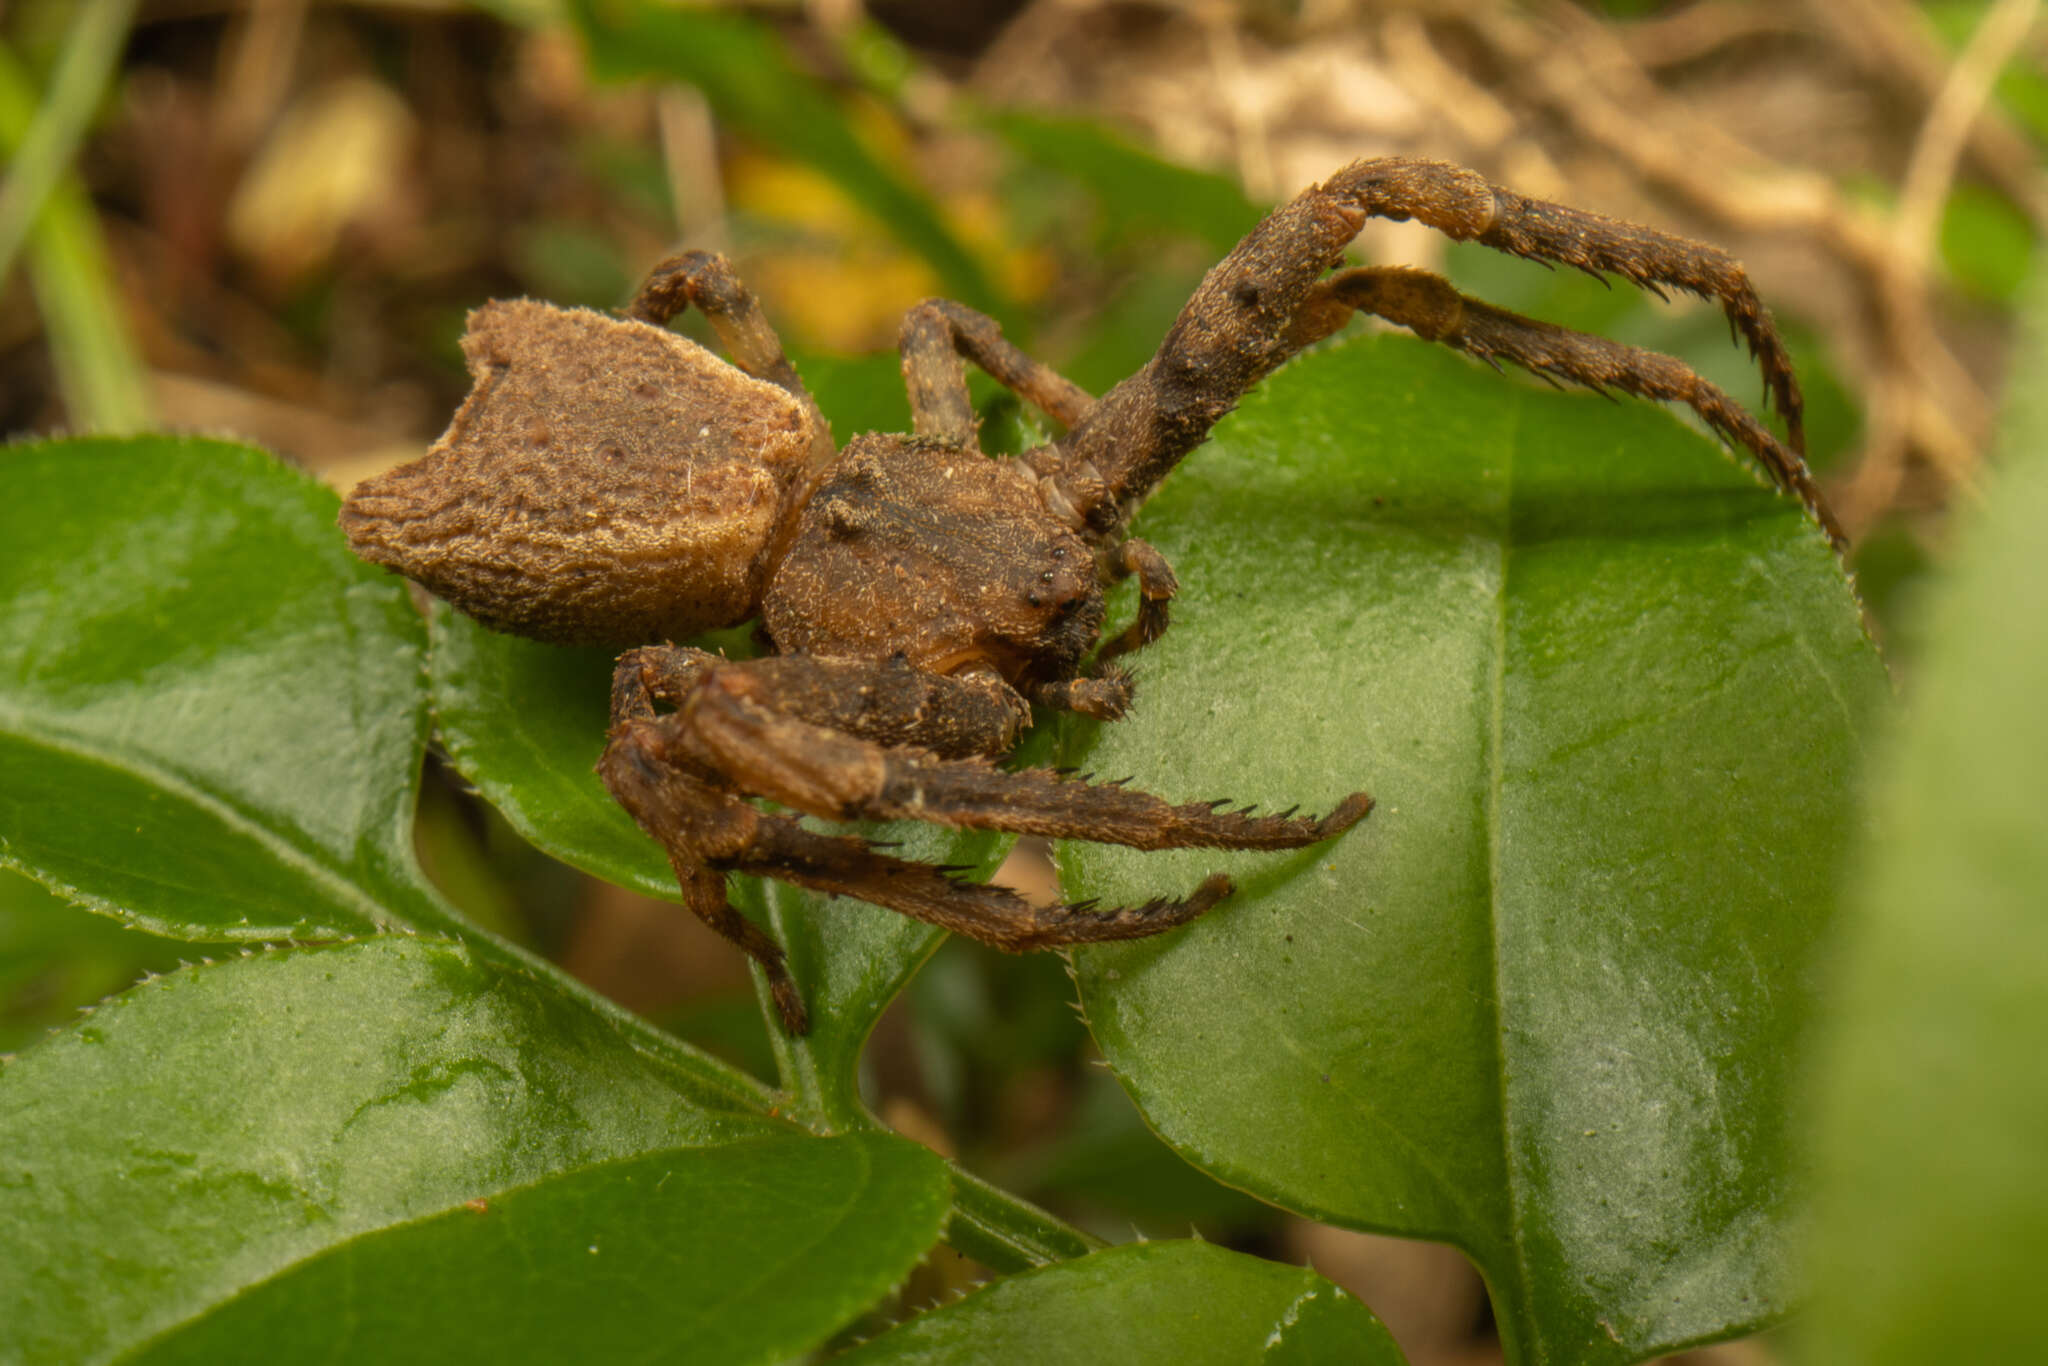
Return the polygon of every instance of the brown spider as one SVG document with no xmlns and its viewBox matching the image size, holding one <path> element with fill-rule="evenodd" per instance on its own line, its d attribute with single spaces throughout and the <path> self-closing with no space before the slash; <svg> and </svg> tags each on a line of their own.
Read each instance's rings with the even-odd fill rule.
<svg viewBox="0 0 2048 1366">
<path fill-rule="evenodd" d="M 1158 484 L 1260 378 L 1360 310 L 1406 326 L 1425 338 L 1578 385 L 1688 403 L 1716 431 L 1753 454 L 1840 541 L 1801 460 L 1800 397 L 1785 349 L 1740 266 L 1716 248 L 1497 189 L 1476 174 L 1441 162 L 1361 160 L 1270 215 L 1209 273 L 1146 367 L 1098 400 L 1010 345 L 989 317 L 938 299 L 911 310 L 900 338 L 915 435 L 862 434 L 841 451 L 761 312 L 720 256 L 690 252 L 657 266 L 622 319 L 529 301 L 491 302 L 473 313 L 464 346 L 476 387 L 425 458 L 358 486 L 340 516 L 356 552 L 408 575 L 490 627 L 549 641 L 641 644 L 759 619 L 766 657 L 734 662 L 684 645 L 642 644 L 618 660 L 601 775 L 612 794 L 667 851 L 689 908 L 760 963 L 787 1030 L 805 1033 L 808 1017 L 777 942 L 727 904 L 724 876 L 736 870 L 857 897 L 1012 951 L 1152 935 L 1200 916 L 1233 889 L 1213 875 L 1189 896 L 1107 911 L 1088 904 L 1042 907 L 754 807 L 751 796 L 829 820 L 904 819 L 1137 846 L 1287 849 L 1327 839 L 1364 818 L 1372 801 L 1353 793 L 1320 819 L 1170 803 L 1124 786 L 998 767 L 1040 704 L 1113 721 L 1130 705 L 1131 680 L 1112 660 L 1159 637 L 1177 584 L 1163 556 L 1124 528 Z M 1367 217 L 1416 218 L 1459 240 L 1718 300 L 1759 361 L 1789 445 L 1680 362 L 1497 310 L 1411 268 L 1331 269 Z M 1065 426 L 1064 436 L 1012 459 L 980 452 L 963 357 Z M 1089 659 L 1105 620 L 1105 584 L 1135 575 L 1141 600 L 1134 622 Z M 707 314 L 738 370 L 662 326 L 691 303 Z"/>
</svg>

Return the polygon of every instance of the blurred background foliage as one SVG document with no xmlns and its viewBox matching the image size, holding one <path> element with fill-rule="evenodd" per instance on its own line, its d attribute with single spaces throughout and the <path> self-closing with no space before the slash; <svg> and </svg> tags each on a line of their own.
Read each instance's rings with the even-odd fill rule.
<svg viewBox="0 0 2048 1366">
<path fill-rule="evenodd" d="M 2048 214 L 2039 163 L 2048 131 L 2048 40 L 2036 0 L 1523 0 L 1211 0 L 818 0 L 682 6 L 645 0 L 16 0 L 0 9 L 0 430 L 195 430 L 251 438 L 342 486 L 424 449 L 466 388 L 455 342 L 470 306 L 509 294 L 616 308 L 648 265 L 683 243 L 726 250 L 758 293 L 841 435 L 908 425 L 891 347 L 903 308 L 936 292 L 996 314 L 1015 338 L 1097 392 L 1141 366 L 1201 273 L 1270 205 L 1358 156 L 1394 153 L 1448 157 L 1521 190 L 1700 236 L 1741 256 L 1793 341 L 1809 401 L 1814 461 L 1853 536 L 1860 589 L 1895 670 L 1911 674 L 1915 592 L 1943 556 L 1951 508 L 1970 497 L 2002 397 L 2014 303 Z M 883 1117 L 1004 1185 L 1110 1237 L 1187 1231 L 1318 1266 L 1376 1307 L 1418 1363 L 1489 1359 L 1481 1289 L 1457 1254 L 1290 1221 L 1183 1165 L 1150 1135 L 1090 1051 L 1058 958 L 1009 959 L 952 945 L 921 975 L 869 1050 L 870 1090 Z M 425 862 L 467 912 L 708 1047 L 765 1070 L 760 1020 L 737 958 L 668 906 L 585 881 L 530 849 L 430 762 L 419 835 Z M 1437 267 L 1492 302 L 1675 354 L 1739 396 L 1759 386 L 1717 315 L 1375 222 L 1356 255 Z M 48 893 L 0 877 L 0 1049 L 16 1047 L 143 972 L 175 965 L 178 950 L 78 915 L 51 915 Z M 1024 444 L 1030 417 L 983 385 L 991 427 Z M 1045 863 L 1023 858 L 1010 875 L 1047 892 Z M 1755 1342 L 1697 1355 L 1765 1360 Z"/>
</svg>

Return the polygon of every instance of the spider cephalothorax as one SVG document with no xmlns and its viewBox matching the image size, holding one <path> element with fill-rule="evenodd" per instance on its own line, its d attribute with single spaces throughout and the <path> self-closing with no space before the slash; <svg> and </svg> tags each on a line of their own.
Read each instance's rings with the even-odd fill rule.
<svg viewBox="0 0 2048 1366">
<path fill-rule="evenodd" d="M 760 963 L 788 1030 L 804 1032 L 807 1016 L 778 944 L 727 904 L 725 874 L 745 871 L 874 902 L 1013 951 L 1150 935 L 1197 917 L 1232 890 L 1213 876 L 1188 896 L 1124 908 L 1041 906 L 755 807 L 750 796 L 831 820 L 900 818 L 1143 847 L 1295 848 L 1338 834 L 1365 816 L 1371 800 L 1354 792 L 1320 819 L 1171 804 L 1134 788 L 998 767 L 1039 704 L 1114 720 L 1130 705 L 1131 682 L 1112 660 L 1158 638 L 1177 585 L 1162 555 L 1124 530 L 1137 507 L 1242 394 L 1286 358 L 1365 311 L 1495 363 L 1504 359 L 1563 381 L 1686 403 L 1727 439 L 1747 450 L 1840 541 L 1801 460 L 1800 397 L 1784 347 L 1739 265 L 1714 248 L 1498 189 L 1471 172 L 1433 161 L 1360 161 L 1273 213 L 1209 273 L 1147 366 L 1098 400 L 1010 346 L 992 320 L 952 302 L 926 301 L 905 319 L 901 348 L 916 434 L 857 436 L 841 451 L 760 311 L 720 256 L 690 252 L 657 266 L 623 319 L 520 300 L 480 307 L 463 342 L 476 385 L 447 433 L 423 459 L 357 487 L 341 520 L 359 554 L 409 575 L 490 626 L 542 639 L 632 645 L 614 672 L 609 739 L 598 769 L 611 792 L 668 854 L 689 907 Z M 1350 238 L 1371 215 L 1419 219 L 1457 239 L 1717 300 L 1753 350 L 1790 435 L 1786 444 L 1680 362 L 1494 309 L 1420 270 L 1336 267 Z M 969 359 L 1064 427 L 1058 440 L 1006 460 L 982 454 L 962 362 Z M 662 641 L 757 618 L 770 654 L 738 662 Z M 707 314 L 733 359 L 730 366 L 662 325 L 691 303 Z M 1137 619 L 1101 648 L 1106 584 L 1137 577 Z"/>
</svg>

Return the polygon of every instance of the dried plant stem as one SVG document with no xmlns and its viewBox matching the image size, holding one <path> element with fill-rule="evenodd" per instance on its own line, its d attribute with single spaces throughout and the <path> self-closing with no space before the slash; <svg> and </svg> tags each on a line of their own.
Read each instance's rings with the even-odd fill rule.
<svg viewBox="0 0 2048 1366">
<path fill-rule="evenodd" d="M 1925 290 L 1911 285 L 1929 272 L 1942 214 L 1970 133 L 1999 73 L 2029 35 L 2041 11 L 2041 0 L 1995 0 L 1951 69 L 1921 127 L 1907 167 L 1891 237 L 1893 268 L 1882 277 L 1886 311 L 1893 324 L 1886 337 L 1895 344 L 1932 330 Z M 1904 478 L 1909 452 L 1904 435 L 1910 424 L 1896 419 L 1873 424 L 1874 439 L 1841 501 L 1845 518 L 1865 521 L 1890 504 Z M 1901 345 L 1891 360 L 1899 369 L 1918 372 L 1918 392 L 1958 392 L 1976 386 L 1950 354 L 1921 346 Z M 1926 449 L 1948 482 L 1965 486 L 1974 470 L 1975 443 L 1959 458 L 1943 448 Z M 1880 392 L 1877 401 L 1894 405 L 1903 396 Z"/>
</svg>

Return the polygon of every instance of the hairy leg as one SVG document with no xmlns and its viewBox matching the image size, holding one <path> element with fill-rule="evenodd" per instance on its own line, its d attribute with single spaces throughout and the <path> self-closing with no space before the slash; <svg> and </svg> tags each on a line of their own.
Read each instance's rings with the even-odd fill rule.
<svg viewBox="0 0 2048 1366">
<path fill-rule="evenodd" d="M 1362 819 L 1373 803 L 1363 794 L 1352 794 L 1321 819 L 1226 810 L 1224 802 L 1176 804 L 1117 783 L 1096 784 L 1041 768 L 1008 772 L 983 759 L 950 759 L 908 746 L 886 746 L 798 719 L 768 699 L 746 696 L 725 685 L 719 673 L 695 693 L 685 711 L 657 719 L 659 753 L 669 762 L 718 774 L 732 789 L 758 795 L 829 820 L 915 819 L 949 825 L 1118 844 L 1146 850 L 1173 848 L 1285 849 L 1302 847 L 1334 836 Z"/>
<path fill-rule="evenodd" d="M 1170 603 L 1178 590 L 1177 579 L 1165 557 L 1149 543 L 1137 538 L 1128 538 L 1119 544 L 1111 559 L 1111 568 L 1118 578 L 1137 576 L 1140 596 L 1137 616 L 1127 629 L 1098 652 L 1097 661 L 1107 661 L 1152 643 L 1163 635 L 1169 624 Z"/>
<path fill-rule="evenodd" d="M 1387 157 L 1355 163 L 1272 213 L 1208 274 L 1145 369 L 1116 387 L 1059 443 L 1065 479 L 1083 516 L 1100 529 L 1124 522 L 1171 468 L 1200 442 L 1243 393 L 1300 347 L 1296 317 L 1316 296 L 1318 284 L 1368 217 L 1415 218 L 1458 240 L 1472 240 L 1515 255 L 1619 275 L 1647 289 L 1677 288 L 1717 300 L 1758 358 L 1772 398 L 1787 422 L 1792 460 L 1803 450 L 1800 396 L 1785 347 L 1738 263 L 1712 246 L 1499 189 L 1475 173 L 1443 162 Z M 1828 519 L 1809 493 L 1817 518 Z"/>
<path fill-rule="evenodd" d="M 1156 899 L 1134 907 L 1103 910 L 1093 903 L 1036 907 L 1005 888 L 955 880 L 948 869 L 883 855 L 858 837 L 822 835 L 805 829 L 791 818 L 762 812 L 687 770 L 674 753 L 681 717 L 631 718 L 614 728 L 598 769 L 613 796 L 667 852 L 689 909 L 760 964 L 786 1031 L 795 1036 L 808 1032 L 808 1015 L 779 943 L 729 906 L 723 879 L 728 870 L 770 877 L 827 893 L 850 895 L 1012 952 L 1066 945 L 1142 937 L 1188 922 L 1207 911 L 1233 890 L 1228 878 L 1212 875 L 1188 899 Z"/>
<path fill-rule="evenodd" d="M 1803 461 L 1728 395 L 1675 358 L 1518 315 L 1462 294 L 1444 278 L 1405 266 L 1346 270 L 1319 282 L 1300 311 L 1287 338 L 1292 346 L 1306 345 L 1335 331 L 1353 310 L 1370 313 L 1409 328 L 1419 336 L 1466 352 L 1495 365 L 1504 359 L 1542 375 L 1603 392 L 1616 390 L 1649 399 L 1685 403 L 1725 439 L 1755 455 L 1780 487 L 1800 498 L 1813 512 L 1839 551 L 1847 538 L 1821 498 Z"/>
<path fill-rule="evenodd" d="M 810 725 L 886 745 L 914 745 L 950 757 L 1006 755 L 1031 720 L 1028 704 L 1014 689 L 993 674 L 950 676 L 923 671 L 901 659 L 874 661 L 795 655 L 733 661 L 694 648 L 666 645 L 637 648 L 621 656 L 613 678 L 611 722 L 614 727 L 626 719 L 655 717 L 657 703 L 683 711 L 695 705 L 695 697 L 708 688 L 723 696 L 752 700 Z"/>
<path fill-rule="evenodd" d="M 655 722 L 636 718 L 614 729 L 599 764 L 599 773 L 616 800 L 664 849 L 677 876 L 684 904 L 710 927 L 752 957 L 761 967 L 786 1030 L 794 1036 L 808 1032 L 807 1014 L 786 965 L 784 950 L 772 937 L 734 910 L 726 898 L 724 869 L 731 856 L 749 847 L 762 815 L 701 779 L 662 762 L 641 739 Z"/>
<path fill-rule="evenodd" d="M 1030 690 L 1030 700 L 1040 706 L 1072 712 L 1099 720 L 1118 720 L 1127 713 L 1134 690 L 1134 682 L 1129 672 L 1117 666 L 1098 662 L 1095 672 L 1077 677 L 1040 683 Z"/>
<path fill-rule="evenodd" d="M 693 304 L 711 324 L 734 363 L 744 372 L 789 391 L 811 409 L 817 419 L 818 447 L 812 458 L 814 466 L 824 466 L 834 454 L 829 425 L 785 354 L 778 337 L 757 302 L 722 255 L 694 249 L 663 260 L 652 269 L 625 312 L 631 317 L 661 326 Z"/>
<path fill-rule="evenodd" d="M 823 835 L 805 829 L 791 819 L 764 816 L 757 840 L 731 866 L 740 871 L 771 877 L 824 892 L 854 896 L 1010 952 L 1147 937 L 1196 919 L 1230 894 L 1234 887 L 1225 875 L 1210 876 L 1186 899 L 1156 899 L 1137 906 L 1105 909 L 1092 902 L 1036 907 L 1005 888 L 956 880 L 941 868 L 897 859 L 877 851 L 856 837 Z"/>
<path fill-rule="evenodd" d="M 917 436 L 936 437 L 968 449 L 975 448 L 978 423 L 971 404 L 962 360 L 971 361 L 1001 384 L 1071 429 L 1095 403 L 1088 393 L 1006 341 L 995 321 L 972 309 L 943 299 L 929 299 L 914 307 L 904 319 L 898 343 Z"/>
</svg>

